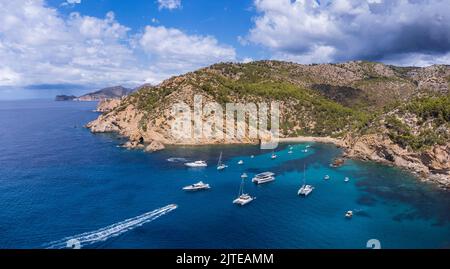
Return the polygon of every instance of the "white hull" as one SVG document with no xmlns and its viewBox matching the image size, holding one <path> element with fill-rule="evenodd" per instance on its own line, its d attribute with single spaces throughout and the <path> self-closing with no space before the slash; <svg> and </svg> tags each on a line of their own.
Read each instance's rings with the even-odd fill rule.
<svg viewBox="0 0 450 269">
<path fill-rule="evenodd" d="M 308 185 L 304 186 L 303 186 L 299 189 L 298 194 L 300 196 L 305 196 L 305 197 L 309 195 L 314 189 L 312 186 Z"/>
<path fill-rule="evenodd" d="M 183 190 L 188 191 L 194 191 L 205 190 L 210 189 L 210 185 L 208 184 L 204 184 L 203 182 L 199 182 L 199 183 L 194 184 L 184 187 Z"/>
<path fill-rule="evenodd" d="M 194 168 L 203 167 L 207 167 L 207 163 L 202 161 L 195 161 L 197 162 L 193 162 L 185 163 L 185 166 Z"/>
<path fill-rule="evenodd" d="M 237 198 L 238 199 L 233 200 L 233 203 L 236 204 L 243 206 L 251 202 L 256 198 L 252 197 L 251 197 L 247 195 L 243 195 Z"/>
<path fill-rule="evenodd" d="M 272 176 L 272 177 L 261 179 L 254 178 L 253 177 L 252 182 L 258 184 L 263 184 L 268 183 L 274 181 L 275 181 L 275 177 Z"/>
<path fill-rule="evenodd" d="M 229 166 L 226 165 L 219 165 L 218 167 L 217 165 L 217 170 L 223 170 Z"/>
</svg>

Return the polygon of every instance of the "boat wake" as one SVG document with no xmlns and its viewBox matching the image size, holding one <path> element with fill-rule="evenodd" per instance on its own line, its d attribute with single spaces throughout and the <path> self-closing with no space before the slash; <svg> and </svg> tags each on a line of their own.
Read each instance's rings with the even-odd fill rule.
<svg viewBox="0 0 450 269">
<path fill-rule="evenodd" d="M 181 158 L 173 157 L 172 158 L 168 158 L 167 161 L 170 162 L 186 162 L 189 160 L 185 158 Z"/>
<path fill-rule="evenodd" d="M 158 218 L 161 216 L 166 214 L 177 208 L 177 205 L 171 204 L 166 206 L 143 214 L 108 226 L 94 231 L 81 234 L 69 237 L 56 241 L 47 244 L 46 248 L 52 249 L 73 248 L 80 248 L 83 246 L 92 244 L 110 239 L 110 238 L 118 236 L 137 227 L 141 226 Z"/>
</svg>

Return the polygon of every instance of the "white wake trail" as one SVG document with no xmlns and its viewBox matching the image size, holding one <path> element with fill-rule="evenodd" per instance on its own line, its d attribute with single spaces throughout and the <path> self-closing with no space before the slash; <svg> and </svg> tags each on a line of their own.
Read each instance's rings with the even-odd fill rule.
<svg viewBox="0 0 450 269">
<path fill-rule="evenodd" d="M 141 226 L 146 223 L 150 222 L 161 216 L 166 214 L 177 208 L 178 206 L 174 204 L 171 204 L 164 207 L 143 214 L 108 226 L 94 231 L 81 234 L 69 237 L 56 241 L 49 243 L 46 248 L 57 249 L 66 248 L 70 248 L 71 245 L 77 248 L 99 242 L 104 241 L 122 234 L 137 227 Z"/>
</svg>

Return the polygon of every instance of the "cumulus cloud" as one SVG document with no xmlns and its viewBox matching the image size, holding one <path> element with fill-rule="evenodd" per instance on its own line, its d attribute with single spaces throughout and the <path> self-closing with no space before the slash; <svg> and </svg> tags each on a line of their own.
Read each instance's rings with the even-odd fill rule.
<svg viewBox="0 0 450 269">
<path fill-rule="evenodd" d="M 165 9 L 167 9 L 171 10 L 181 8 L 181 0 L 157 0 L 158 4 L 159 11 L 160 10 Z"/>
<path fill-rule="evenodd" d="M 47 7 L 42 0 L 29 1 L 25 0 L 0 1 L 0 86 L 20 86 L 36 84 L 83 84 L 87 85 L 136 84 L 147 82 L 156 83 L 172 75 L 191 70 L 219 60 L 230 60 L 234 58 L 234 49 L 220 44 L 212 37 L 186 34 L 176 29 L 172 29 L 147 27 L 143 34 L 133 34 L 128 27 L 121 24 L 116 20 L 113 12 L 109 12 L 102 18 L 84 16 L 78 13 L 72 13 L 64 19 L 57 10 Z M 166 66 L 173 62 L 175 66 Z"/>
<path fill-rule="evenodd" d="M 235 59 L 235 50 L 227 46 L 221 46 L 216 39 L 210 36 L 189 35 L 175 28 L 167 28 L 163 26 L 153 27 L 155 26 L 147 26 L 144 33 L 140 39 L 139 43 L 146 53 L 152 57 L 160 64 L 157 64 L 165 69 L 179 69 L 181 68 L 192 69 L 201 65 L 210 64 L 220 61 L 231 61 Z"/>
<path fill-rule="evenodd" d="M 250 42 L 269 48 L 273 53 L 274 57 L 288 59 L 306 63 L 315 62 L 341 61 L 359 59 L 388 61 L 406 64 L 418 63 L 423 64 L 449 58 L 450 46 L 450 14 L 448 10 L 449 4 L 448 0 L 319 0 L 315 1 L 297 0 L 255 0 L 254 4 L 259 15 L 254 18 L 254 25 L 245 39 Z"/>
</svg>

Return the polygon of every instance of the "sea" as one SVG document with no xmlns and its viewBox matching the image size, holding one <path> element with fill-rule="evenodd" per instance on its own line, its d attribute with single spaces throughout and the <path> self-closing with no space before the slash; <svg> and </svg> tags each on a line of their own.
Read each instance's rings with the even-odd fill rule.
<svg viewBox="0 0 450 269">
<path fill-rule="evenodd" d="M 164 150 L 153 153 L 125 149 L 119 146 L 126 140 L 114 134 L 93 134 L 83 126 L 97 117 L 95 102 L 57 102 L 50 100 L 15 100 L 0 102 L 0 248 L 29 249 L 76 247 L 99 249 L 183 249 L 187 248 L 264 249 L 270 248 L 291 249 L 450 248 L 450 192 L 421 181 L 408 171 L 375 163 L 349 160 L 339 168 L 329 167 L 330 163 L 342 150 L 330 144 L 311 143 L 282 144 L 274 151 L 279 158 L 271 159 L 272 151 L 262 150 L 256 145 L 170 146 Z M 243 172 L 250 176 L 244 183 L 244 191 L 257 199 L 244 206 L 232 204 L 239 192 Z M 276 173 L 276 181 L 263 185 L 256 185 L 250 181 L 254 174 L 269 171 Z M 199 181 L 210 184 L 211 190 L 185 193 L 181 188 Z M 298 197 L 297 192 L 303 182 L 314 186 L 314 191 L 307 197 Z M 205 168 L 186 168 L 184 162 L 204 159 L 209 165 Z M 228 168 L 218 172 L 216 166 L 221 151 Z M 354 213 L 352 218 L 346 218 L 345 213 L 350 210 Z M 236 164 L 243 159 L 244 165 Z M 287 153 L 292 145 L 292 154 Z M 323 178 L 329 174 L 329 181 Z"/>
</svg>

